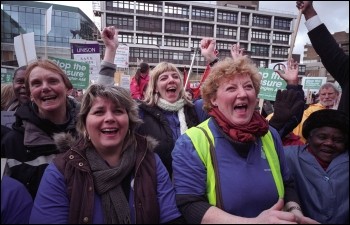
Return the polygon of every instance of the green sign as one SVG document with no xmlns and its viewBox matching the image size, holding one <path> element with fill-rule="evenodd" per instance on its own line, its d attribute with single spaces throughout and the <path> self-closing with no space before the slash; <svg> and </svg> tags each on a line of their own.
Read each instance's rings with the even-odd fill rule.
<svg viewBox="0 0 350 225">
<path fill-rule="evenodd" d="M 304 89 L 319 89 L 324 82 L 323 79 L 305 79 L 305 82 L 303 86 Z"/>
<path fill-rule="evenodd" d="M 1 83 L 12 83 L 13 74 L 7 73 L 1 73 Z"/>
<path fill-rule="evenodd" d="M 53 57 L 49 57 L 49 59 L 53 61 L 64 71 L 71 82 L 74 88 L 79 89 L 86 89 L 89 85 L 89 73 L 90 67 L 88 63 L 75 61 L 74 60 L 57 58 Z"/>
<path fill-rule="evenodd" d="M 286 89 L 287 84 L 284 79 L 281 78 L 273 69 L 261 68 L 258 70 L 262 77 L 261 84 L 260 92 L 258 96 L 261 99 L 263 99 L 271 101 L 275 101 L 276 96 L 277 92 L 280 88 L 282 90 Z"/>
<path fill-rule="evenodd" d="M 12 83 L 13 76 L 14 72 L 14 69 L 5 68 L 1 68 L 1 83 Z"/>
</svg>

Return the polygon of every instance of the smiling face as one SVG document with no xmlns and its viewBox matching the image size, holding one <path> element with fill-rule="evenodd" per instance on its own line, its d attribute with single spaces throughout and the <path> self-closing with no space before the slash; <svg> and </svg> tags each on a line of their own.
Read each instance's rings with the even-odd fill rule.
<svg viewBox="0 0 350 225">
<path fill-rule="evenodd" d="M 219 84 L 216 95 L 211 101 L 214 106 L 217 106 L 221 113 L 232 123 L 236 125 L 244 125 L 249 123 L 253 115 L 255 109 L 257 97 L 251 78 L 247 76 L 238 75 L 233 77 L 233 79 L 223 79 Z"/>
<path fill-rule="evenodd" d="M 106 98 L 96 97 L 92 104 L 92 106 L 86 117 L 86 130 L 90 138 L 91 138 L 91 142 L 97 150 L 99 152 L 103 154 L 113 153 L 117 151 L 121 151 L 123 144 L 123 142 L 127 134 L 129 127 L 129 117 L 125 108 L 117 105 L 111 100 Z"/>
<path fill-rule="evenodd" d="M 176 102 L 179 98 L 180 92 L 182 88 L 180 76 L 176 71 L 169 71 L 163 73 L 159 75 L 156 85 L 156 91 L 159 93 L 160 97 L 169 102 L 172 103 Z"/>
<path fill-rule="evenodd" d="M 18 70 L 13 80 L 13 86 L 16 97 L 19 101 L 21 104 L 25 103 L 29 101 L 29 97 L 26 90 L 25 85 L 25 69 L 23 70 Z"/>
<path fill-rule="evenodd" d="M 320 159 L 325 162 L 329 163 L 340 154 L 345 151 L 345 135 L 338 129 L 331 127 L 320 127 L 322 128 L 317 128 L 311 131 L 310 135 L 308 139 L 309 147 L 310 151 Z"/>
<path fill-rule="evenodd" d="M 58 115 L 61 117 L 65 117 L 66 103 L 66 99 L 68 92 L 68 88 L 66 87 L 61 75 L 40 67 L 36 67 L 29 73 L 28 83 L 32 101 L 37 105 L 39 110 L 39 114 L 44 118 L 48 118 L 48 119 L 56 117 Z M 63 111 L 65 115 L 61 115 Z"/>
</svg>

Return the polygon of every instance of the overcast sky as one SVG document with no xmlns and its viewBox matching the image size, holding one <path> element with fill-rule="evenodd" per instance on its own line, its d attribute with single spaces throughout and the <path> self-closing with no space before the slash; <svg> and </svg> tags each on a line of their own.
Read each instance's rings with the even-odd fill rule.
<svg viewBox="0 0 350 225">
<path fill-rule="evenodd" d="M 342 31 L 349 32 L 349 1 L 314 1 L 313 3 L 316 10 L 321 19 L 325 24 L 331 33 Z M 293 14 L 297 16 L 298 12 L 295 1 L 260 1 L 260 10 L 269 11 L 276 11 L 274 12 Z M 303 16 L 302 16 L 297 35 L 295 45 L 293 52 L 295 54 L 301 54 L 301 57 L 303 57 L 303 49 L 305 44 L 310 42 L 308 37 L 306 28 L 304 24 L 305 20 Z M 92 1 L 41 1 L 43 2 L 78 7 L 88 16 L 94 21 L 95 21 L 92 10 Z M 212 3 L 215 1 L 211 1 Z"/>
</svg>

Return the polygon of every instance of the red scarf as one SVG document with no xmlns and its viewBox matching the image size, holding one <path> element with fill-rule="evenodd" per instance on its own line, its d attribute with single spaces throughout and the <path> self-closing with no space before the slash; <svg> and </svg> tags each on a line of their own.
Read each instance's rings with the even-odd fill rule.
<svg viewBox="0 0 350 225">
<path fill-rule="evenodd" d="M 249 123 L 244 125 L 236 125 L 232 123 L 216 108 L 212 108 L 208 114 L 212 116 L 216 121 L 221 129 L 229 136 L 235 141 L 244 142 L 248 142 L 255 141 L 256 137 L 260 137 L 264 135 L 268 132 L 268 126 L 269 128 L 268 121 L 261 115 L 255 111 Z"/>
</svg>

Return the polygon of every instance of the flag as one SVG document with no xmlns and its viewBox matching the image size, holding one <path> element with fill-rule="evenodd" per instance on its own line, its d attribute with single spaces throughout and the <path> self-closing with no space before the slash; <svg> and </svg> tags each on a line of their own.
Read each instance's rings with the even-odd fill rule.
<svg viewBox="0 0 350 225">
<path fill-rule="evenodd" d="M 210 65 L 208 64 L 204 72 L 200 81 L 200 85 L 199 83 L 198 87 L 192 88 L 194 98 L 193 96 L 193 99 L 198 99 L 200 96 L 200 89 L 201 85 L 205 80 L 208 76 L 210 72 Z"/>
<path fill-rule="evenodd" d="M 51 27 L 52 13 L 52 5 L 48 10 L 47 8 L 46 15 L 46 19 L 45 17 L 46 21 L 46 34 L 47 34 L 51 31 Z"/>
</svg>

